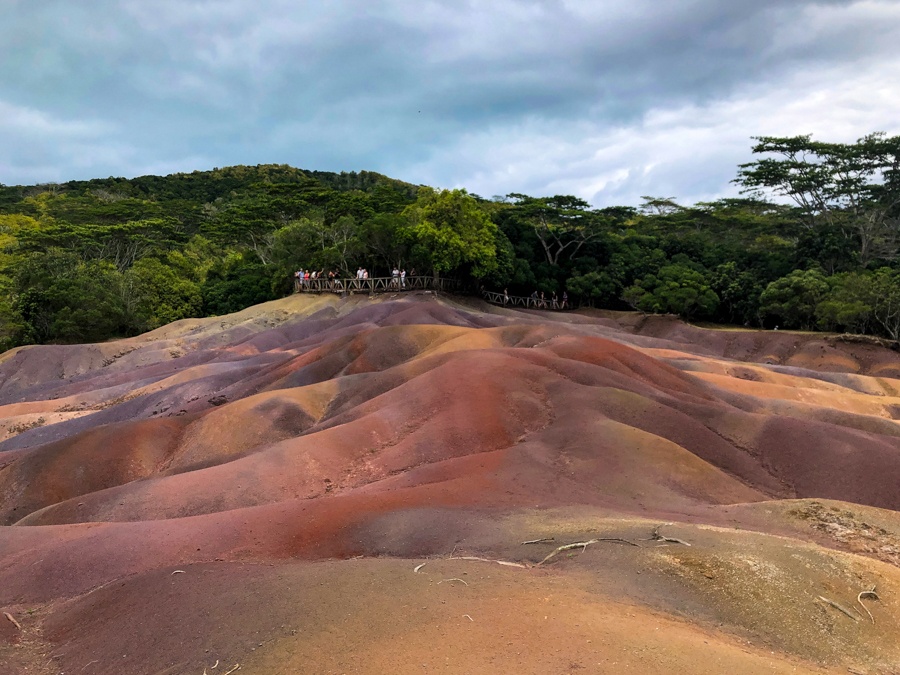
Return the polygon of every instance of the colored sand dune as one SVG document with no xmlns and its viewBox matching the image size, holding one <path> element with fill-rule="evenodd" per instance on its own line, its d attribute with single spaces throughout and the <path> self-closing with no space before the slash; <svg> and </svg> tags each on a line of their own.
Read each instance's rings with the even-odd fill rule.
<svg viewBox="0 0 900 675">
<path fill-rule="evenodd" d="M 11 673 L 224 673 L 239 663 L 246 673 L 567 672 L 896 672 L 900 666 L 900 357 L 882 346 L 786 332 L 704 330 L 666 319 L 583 312 L 564 315 L 506 309 L 422 293 L 396 299 L 295 296 L 224 317 L 182 321 L 137 338 L 95 345 L 27 347 L 0 356 L 0 611 L 0 659 Z"/>
</svg>

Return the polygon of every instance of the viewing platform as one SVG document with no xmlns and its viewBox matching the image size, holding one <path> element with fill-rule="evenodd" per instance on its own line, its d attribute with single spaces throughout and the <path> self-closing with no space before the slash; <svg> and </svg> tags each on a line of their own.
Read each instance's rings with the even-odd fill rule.
<svg viewBox="0 0 900 675">
<path fill-rule="evenodd" d="M 449 292 L 458 291 L 461 285 L 458 280 L 425 276 L 408 276 L 404 278 L 394 277 L 378 277 L 365 279 L 349 278 L 340 279 L 336 278 L 294 279 L 294 291 L 300 293 L 363 293 L 376 294 L 426 290 L 442 292 Z"/>
<path fill-rule="evenodd" d="M 348 278 L 338 278 L 294 279 L 294 292 L 299 293 L 321 293 L 350 294 L 357 293 L 380 294 L 414 291 L 459 292 L 463 286 L 458 280 L 425 276 L 408 276 L 404 278 L 390 277 L 378 277 L 366 279 Z M 488 291 L 482 290 L 481 295 L 486 302 L 494 305 L 514 308 L 537 309 L 551 311 L 567 311 L 573 309 L 568 300 L 562 301 L 558 299 L 509 295 L 503 292 Z"/>
</svg>

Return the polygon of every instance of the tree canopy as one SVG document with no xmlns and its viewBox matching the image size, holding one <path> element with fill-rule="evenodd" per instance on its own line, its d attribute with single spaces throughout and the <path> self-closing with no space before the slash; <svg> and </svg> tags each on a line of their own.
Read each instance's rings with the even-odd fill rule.
<svg viewBox="0 0 900 675">
<path fill-rule="evenodd" d="M 361 266 L 377 277 L 398 269 L 458 278 L 464 288 L 507 289 L 511 295 L 569 293 L 570 304 L 678 315 L 686 319 L 757 326 L 872 333 L 900 341 L 900 138 L 875 133 L 849 144 L 818 142 L 810 136 L 757 138 L 752 150 L 759 158 L 738 167 L 737 180 L 745 196 L 684 205 L 674 197 L 646 196 L 642 205 L 596 208 L 572 195 L 534 196 L 518 193 L 487 200 L 462 190 L 442 190 L 408 184 L 373 172 L 329 173 L 276 165 L 242 166 L 160 177 L 112 178 L 33 186 L 0 186 L 0 349 L 28 343 L 98 340 L 130 335 L 182 318 L 226 313 L 291 292 L 293 273 L 300 268 L 350 277 Z"/>
</svg>

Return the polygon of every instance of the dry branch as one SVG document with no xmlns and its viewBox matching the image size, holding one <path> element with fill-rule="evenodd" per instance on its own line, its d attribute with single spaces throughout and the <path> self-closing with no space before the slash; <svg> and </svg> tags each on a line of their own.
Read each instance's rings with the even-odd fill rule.
<svg viewBox="0 0 900 675">
<path fill-rule="evenodd" d="M 223 674 L 226 675 L 230 675 L 236 671 L 241 668 L 240 664 L 236 664 L 233 668 Z"/>
<path fill-rule="evenodd" d="M 483 562 L 494 563 L 500 565 L 519 568 L 527 569 L 528 566 L 520 563 L 490 559 L 472 556 L 463 556 L 452 559 L 459 560 L 479 561 Z"/>
<path fill-rule="evenodd" d="M 875 624 L 874 617 L 868 608 L 863 604 L 862 599 L 865 598 L 869 598 L 877 600 L 880 600 L 880 598 L 876 592 L 876 588 L 874 585 L 871 590 L 863 591 L 858 594 L 857 598 L 857 602 L 866 612 L 869 616 L 873 624 Z"/>
<path fill-rule="evenodd" d="M 657 541 L 667 543 L 673 543 L 687 546 L 691 546 L 691 544 L 683 540 L 665 536 L 660 533 L 660 529 L 665 525 L 662 524 L 655 527 L 651 536 L 647 541 Z"/>
<path fill-rule="evenodd" d="M 635 542 L 620 538 L 596 538 L 587 541 L 574 543 L 561 546 L 557 548 L 540 561 L 536 566 L 540 566 L 558 554 L 565 551 L 580 548 L 584 550 L 590 545 L 602 542 L 614 542 L 621 543 L 632 546 L 639 547 Z"/>
<path fill-rule="evenodd" d="M 17 629 L 21 631 L 22 629 L 21 625 L 19 623 L 10 613 L 6 612 L 4 612 L 4 616 L 12 623 L 14 624 Z"/>
<path fill-rule="evenodd" d="M 469 585 L 466 581 L 459 578 L 450 578 L 448 579 L 444 579 L 436 583 L 438 584 L 438 585 L 444 582 L 447 582 L 458 581 L 462 583 L 467 586 Z"/>
<path fill-rule="evenodd" d="M 836 609 L 840 611 L 853 620 L 858 622 L 858 618 L 849 610 L 838 603 L 822 596 L 818 596 L 818 599 L 826 603 Z"/>
<path fill-rule="evenodd" d="M 522 542 L 522 545 L 530 545 L 551 542 L 555 540 L 552 536 L 549 538 L 545 538 L 526 541 Z"/>
<path fill-rule="evenodd" d="M 414 573 L 418 573 L 427 563 L 421 563 L 414 568 Z"/>
<path fill-rule="evenodd" d="M 183 570 L 176 570 L 171 573 L 171 575 L 179 574 L 182 574 L 187 573 Z"/>
</svg>

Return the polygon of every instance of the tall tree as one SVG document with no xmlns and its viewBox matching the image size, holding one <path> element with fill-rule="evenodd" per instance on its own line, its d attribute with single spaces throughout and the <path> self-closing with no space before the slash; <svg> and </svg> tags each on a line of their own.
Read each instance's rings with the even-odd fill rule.
<svg viewBox="0 0 900 675">
<path fill-rule="evenodd" d="M 563 254 L 570 258 L 574 258 L 578 251 L 586 244 L 602 235 L 598 225 L 603 218 L 600 214 L 591 211 L 587 202 L 574 196 L 560 195 L 542 198 L 536 198 L 517 193 L 510 193 L 507 198 L 515 203 L 521 213 L 521 217 L 530 224 L 543 249 L 548 263 L 555 266 L 559 265 Z"/>
<path fill-rule="evenodd" d="M 879 131 L 850 144 L 817 142 L 809 135 L 790 137 L 758 137 L 753 153 L 775 155 L 741 165 L 735 182 L 742 186 L 745 192 L 790 198 L 800 208 L 809 227 L 817 227 L 821 223 L 840 228 L 846 236 L 855 236 L 858 241 L 860 263 L 864 266 L 874 259 L 894 259 L 900 247 L 900 136 L 889 137 Z"/>
<path fill-rule="evenodd" d="M 472 277 L 482 278 L 497 268 L 497 227 L 480 207 L 477 201 L 464 190 L 448 190 L 436 191 L 425 187 L 420 192 L 418 201 L 404 210 L 408 222 L 400 230 L 401 235 L 413 243 L 413 255 L 430 267 L 435 276 L 455 270 L 463 265 L 470 266 Z"/>
</svg>

